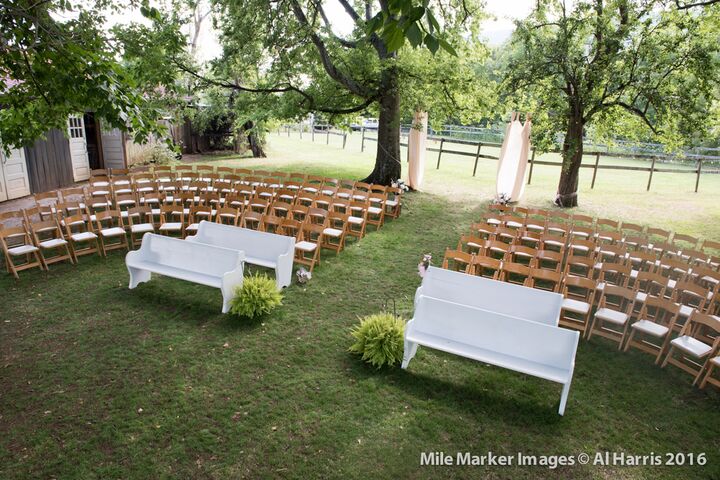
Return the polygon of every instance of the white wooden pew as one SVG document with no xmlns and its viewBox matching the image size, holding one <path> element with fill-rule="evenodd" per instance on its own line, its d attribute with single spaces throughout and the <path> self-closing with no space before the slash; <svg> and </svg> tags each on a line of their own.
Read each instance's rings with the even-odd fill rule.
<svg viewBox="0 0 720 480">
<path fill-rule="evenodd" d="M 562 393 L 558 413 L 563 416 L 572 379 L 579 336 L 578 332 L 447 301 L 422 295 L 418 298 L 413 319 L 408 322 L 405 329 L 404 355 L 402 369 L 407 368 L 409 361 L 415 356 L 418 346 L 421 345 L 563 384 Z"/>
<path fill-rule="evenodd" d="M 275 269 L 277 287 L 279 289 L 291 285 L 295 244 L 294 237 L 280 235 L 206 221 L 201 221 L 196 235 L 187 237 L 186 242 L 201 243 L 243 251 L 245 255 L 245 262 L 256 265 Z"/>
<path fill-rule="evenodd" d="M 421 285 L 417 290 L 415 296 L 416 308 L 419 296 L 428 296 L 474 307 L 504 315 L 537 322 L 557 327 L 564 298 L 560 294 L 531 288 L 435 267 L 430 267 L 425 274 Z"/>
<path fill-rule="evenodd" d="M 143 236 L 140 249 L 129 252 L 126 257 L 126 263 L 130 276 L 129 288 L 133 289 L 140 283 L 151 280 L 151 272 L 220 289 L 223 297 L 222 313 L 228 313 L 236 286 L 242 286 L 244 254 L 240 251 L 203 244 L 189 242 L 179 239 L 148 233 Z"/>
</svg>

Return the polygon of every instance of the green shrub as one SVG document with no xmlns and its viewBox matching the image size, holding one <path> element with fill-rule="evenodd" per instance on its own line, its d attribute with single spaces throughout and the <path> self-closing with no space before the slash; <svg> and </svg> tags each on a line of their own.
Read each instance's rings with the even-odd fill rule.
<svg viewBox="0 0 720 480">
<path fill-rule="evenodd" d="M 391 366 L 401 362 L 403 355 L 404 332 L 405 324 L 401 318 L 389 313 L 379 313 L 362 318 L 359 324 L 352 329 L 351 334 L 356 340 L 349 350 L 353 353 L 361 355 L 362 359 L 379 369 L 386 365 Z"/>
<path fill-rule="evenodd" d="M 276 307 L 282 304 L 282 294 L 278 291 L 275 280 L 270 278 L 266 275 L 255 274 L 244 279 L 242 286 L 236 288 L 235 295 L 231 302 L 231 307 L 230 312 L 238 316 L 252 318 L 269 313 Z"/>
</svg>

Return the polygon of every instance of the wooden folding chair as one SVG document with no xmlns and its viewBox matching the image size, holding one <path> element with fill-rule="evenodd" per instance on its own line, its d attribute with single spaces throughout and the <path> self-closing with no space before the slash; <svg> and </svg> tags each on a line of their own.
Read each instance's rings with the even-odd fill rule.
<svg viewBox="0 0 720 480">
<path fill-rule="evenodd" d="M 548 214 L 547 210 L 534 208 L 527 208 L 526 211 L 525 226 L 525 230 L 538 233 L 543 233 L 545 230 L 547 222 Z"/>
<path fill-rule="evenodd" d="M 598 218 L 595 223 L 596 227 L 598 231 L 598 236 L 602 234 L 601 230 L 609 230 L 619 232 L 620 228 L 620 222 L 615 220 L 604 218 Z"/>
<path fill-rule="evenodd" d="M 689 235 L 685 234 L 675 233 L 672 238 L 672 244 L 677 246 L 681 251 L 687 250 L 695 250 L 700 245 L 700 240 L 696 237 Z"/>
<path fill-rule="evenodd" d="M 46 220 L 54 218 L 55 214 L 55 205 L 61 200 L 57 191 L 49 191 L 51 192 L 38 193 L 33 195 L 33 199 L 39 210 L 40 220 Z"/>
<path fill-rule="evenodd" d="M 305 220 L 309 218 L 308 215 L 309 208 L 302 205 L 296 205 L 298 204 L 292 206 L 292 210 L 290 212 L 290 218 L 297 221 L 301 222 L 305 222 Z"/>
<path fill-rule="evenodd" d="M 315 208 L 319 208 L 324 209 L 329 211 L 331 210 L 330 206 L 335 202 L 335 198 L 319 194 L 315 198 L 311 206 Z M 342 213 L 347 213 L 345 212 L 339 212 Z"/>
<path fill-rule="evenodd" d="M 126 175 L 119 175 L 117 176 L 111 176 L 110 181 L 111 196 L 116 196 L 120 195 L 133 194 L 132 178 Z"/>
<path fill-rule="evenodd" d="M 540 238 L 540 244 L 537 249 L 548 250 L 553 250 L 558 252 L 564 255 L 566 247 L 567 239 L 566 237 L 550 233 L 543 233 Z"/>
<path fill-rule="evenodd" d="M 494 258 L 485 256 L 473 256 L 467 272 L 477 276 L 499 280 L 500 272 L 502 268 L 503 262 Z"/>
<path fill-rule="evenodd" d="M 595 258 L 597 252 L 598 246 L 594 239 L 588 239 L 576 237 L 571 237 L 568 242 L 567 248 L 570 255 L 585 256 L 591 258 Z"/>
<path fill-rule="evenodd" d="M 594 270 L 596 265 L 595 259 L 585 256 L 581 256 L 571 255 L 566 258 L 565 265 L 563 272 L 563 276 L 576 276 L 590 279 L 594 279 L 595 274 Z"/>
<path fill-rule="evenodd" d="M 510 214 L 506 215 L 502 215 L 500 219 L 501 221 L 501 225 L 508 228 L 516 230 L 525 228 L 525 219 L 519 216 Z"/>
<path fill-rule="evenodd" d="M 676 281 L 682 281 L 686 279 L 692 267 L 686 262 L 679 259 L 661 258 L 657 266 L 657 271 L 664 276 Z"/>
<path fill-rule="evenodd" d="M 264 215 L 260 213 L 248 210 L 243 213 L 240 222 L 240 227 L 259 231 L 263 231 L 263 219 Z"/>
<path fill-rule="evenodd" d="M 374 226 L 377 231 L 384 223 L 386 207 L 387 194 L 375 193 L 370 193 L 367 198 L 369 202 L 367 217 L 367 223 Z M 355 201 L 363 201 L 362 199 L 358 199 L 356 194 L 353 197 Z"/>
<path fill-rule="evenodd" d="M 37 267 L 42 270 L 46 269 L 40 248 L 34 245 L 30 235 L 24 226 L 20 227 L 16 227 L 4 228 L 0 230 L 0 243 L 4 254 L 7 270 L 17 279 L 19 279 L 18 272 L 32 268 Z M 9 244 L 8 238 L 13 238 L 12 244 Z"/>
<path fill-rule="evenodd" d="M 570 222 L 572 223 L 573 227 L 577 227 L 582 228 L 593 230 L 595 229 L 595 221 L 593 217 L 583 214 L 572 214 L 570 218 Z"/>
<path fill-rule="evenodd" d="M 596 289 L 596 282 L 587 278 L 568 275 L 563 277 L 562 288 L 561 292 L 564 298 L 559 322 L 560 326 L 574 329 L 580 331 L 583 338 L 586 334 L 590 323 L 590 316 L 595 299 Z"/>
<path fill-rule="evenodd" d="M 446 249 L 442 264 L 442 268 L 465 273 L 470 273 L 471 264 L 474 256 L 472 254 L 458 250 Z"/>
<path fill-rule="evenodd" d="M 215 218 L 215 222 L 234 226 L 238 226 L 242 215 L 240 209 L 229 206 L 225 206 L 217 209 Z"/>
<path fill-rule="evenodd" d="M 387 199 L 385 203 L 386 209 L 385 215 L 390 217 L 394 219 L 399 217 L 401 213 L 402 207 L 402 190 L 397 187 L 389 187 L 386 189 Z"/>
<path fill-rule="evenodd" d="M 185 210 L 182 205 L 170 204 L 164 204 L 160 206 L 160 218 L 158 232 L 162 235 L 171 236 L 176 235 L 184 239 L 185 217 Z"/>
<path fill-rule="evenodd" d="M 196 235 L 199 228 L 199 224 L 202 220 L 213 222 L 216 213 L 210 205 L 198 205 L 190 208 L 188 216 L 187 225 L 185 228 L 185 235 Z"/>
<path fill-rule="evenodd" d="M 716 356 L 708 360 L 710 361 L 706 362 L 706 372 L 701 381 L 700 386 L 701 389 L 704 389 L 708 383 L 716 387 L 720 388 L 720 379 L 714 377 L 713 375 L 716 371 L 720 371 L 720 356 Z"/>
<path fill-rule="evenodd" d="M 526 229 L 520 232 L 516 240 L 517 244 L 532 248 L 537 249 L 541 248 L 542 244 L 542 236 L 545 235 L 541 232 L 537 232 Z"/>
<path fill-rule="evenodd" d="M 623 287 L 627 287 L 630 279 L 632 270 L 631 266 L 621 263 L 606 263 L 608 262 L 596 265 L 596 269 L 598 273 L 598 279 L 599 288 L 602 288 L 602 285 L 607 284 Z"/>
<path fill-rule="evenodd" d="M 503 260 L 510 251 L 511 246 L 510 244 L 495 240 L 490 240 L 485 243 L 484 254 L 486 256 L 498 259 L 499 260 Z"/>
<path fill-rule="evenodd" d="M 644 234 L 645 227 L 641 225 L 627 222 L 622 222 L 621 229 L 623 231 L 627 234 L 629 233 L 635 236 L 643 236 Z"/>
<path fill-rule="evenodd" d="M 367 212 L 368 205 L 363 202 L 350 201 L 349 203 L 341 200 L 332 203 L 333 210 L 335 206 L 342 203 L 348 206 L 347 207 L 344 213 L 349 213 L 348 222 L 348 228 L 347 235 L 357 238 L 359 240 L 364 237 L 366 232 L 367 218 L 368 213 Z"/>
<path fill-rule="evenodd" d="M 618 349 L 622 348 L 622 341 L 626 333 L 632 313 L 634 309 L 635 297 L 635 292 L 627 288 L 605 284 L 598 305 L 587 335 L 588 340 L 594 335 L 598 335 L 618 343 Z"/>
<path fill-rule="evenodd" d="M 128 224 L 127 224 L 130 234 L 130 245 L 132 249 L 139 246 L 145 233 L 155 233 L 154 217 L 151 208 L 147 206 L 138 206 L 138 207 L 129 208 L 127 218 Z"/>
<path fill-rule="evenodd" d="M 40 258 L 43 265 L 47 271 L 48 265 L 68 260 L 74 265 L 75 262 L 71 253 L 68 242 L 64 237 L 56 218 L 39 222 L 31 222 L 27 223 L 28 231 L 31 233 L 34 245 L 40 249 Z"/>
<path fill-rule="evenodd" d="M 514 244 L 518 242 L 518 236 L 522 232 L 518 229 L 512 228 L 501 225 L 494 227 L 494 233 L 491 239 L 497 241 L 508 244 Z"/>
<path fill-rule="evenodd" d="M 535 268 L 547 270 L 559 273 L 562 269 L 563 257 L 560 253 L 550 250 L 539 250 L 536 252 L 534 266 Z"/>
<path fill-rule="evenodd" d="M 678 337 L 670 341 L 670 347 L 662 364 L 662 369 L 669 363 L 694 376 L 693 386 L 699 381 L 712 356 L 713 352 L 717 352 L 720 345 L 720 320 L 716 317 L 695 311 L 684 325 Z"/>
<path fill-rule="evenodd" d="M 502 264 L 498 279 L 505 282 L 529 287 L 531 283 L 531 277 L 532 269 L 525 265 L 504 261 Z"/>
<path fill-rule="evenodd" d="M 281 218 L 280 228 L 277 233 L 287 236 L 294 237 L 299 240 L 301 229 L 302 223 L 288 218 Z"/>
<path fill-rule="evenodd" d="M 82 212 L 69 216 L 62 217 L 59 221 L 65 232 L 65 238 L 68 240 L 71 253 L 77 263 L 79 256 L 96 253 L 102 256 L 99 240 L 97 235 L 94 231 L 93 222 L 88 213 L 81 211 Z"/>
<path fill-rule="evenodd" d="M 344 249 L 345 240 L 349 226 L 349 219 L 350 215 L 336 212 L 330 212 L 327 217 L 328 221 L 328 225 L 323 231 L 323 239 L 322 248 L 333 250 L 337 254 Z"/>
<path fill-rule="evenodd" d="M 323 209 L 318 208 L 314 208 L 310 207 L 312 208 L 308 208 L 307 217 L 306 216 L 307 221 L 313 224 L 321 225 L 326 226 L 329 213 L 328 211 Z"/>
<path fill-rule="evenodd" d="M 483 253 L 486 242 L 487 241 L 477 236 L 471 235 L 462 235 L 458 243 L 457 250 L 466 252 L 475 255 Z"/>
<path fill-rule="evenodd" d="M 600 243 L 597 248 L 596 261 L 599 262 L 603 262 L 625 264 L 629 264 L 628 251 L 626 247 L 621 245 L 604 244 Z"/>
<path fill-rule="evenodd" d="M 267 214 L 270 206 L 270 202 L 262 198 L 258 197 L 254 197 L 249 200 L 248 209 L 253 212 L 258 214 L 263 215 Z"/>
<path fill-rule="evenodd" d="M 324 226 L 308 223 L 303 223 L 300 228 L 299 240 L 295 245 L 295 255 L 294 262 L 308 266 L 311 272 L 316 264 L 320 265 L 320 251 L 323 240 Z M 284 223 L 283 230 L 287 228 Z"/>
<path fill-rule="evenodd" d="M 265 215 L 262 219 L 262 230 L 268 233 L 279 234 L 283 218 L 271 215 Z"/>
<path fill-rule="evenodd" d="M 531 269 L 530 276 L 530 280 L 528 286 L 538 289 L 558 293 L 560 293 L 562 276 L 559 271 L 545 269 L 536 267 Z"/>
<path fill-rule="evenodd" d="M 647 296 L 638 315 L 638 321 L 632 323 L 626 334 L 627 338 L 624 342 L 624 351 L 628 351 L 632 347 L 651 354 L 655 356 L 655 363 L 659 364 L 662 357 L 666 352 L 674 326 L 678 319 L 680 306 L 666 299 L 651 296 Z"/>
<path fill-rule="evenodd" d="M 102 256 L 107 256 L 107 251 L 118 249 L 124 249 L 129 250 L 129 243 L 128 243 L 124 226 L 123 218 L 119 210 L 106 210 L 95 214 L 95 224 L 99 239 Z"/>
<path fill-rule="evenodd" d="M 627 252 L 627 258 L 634 270 L 652 272 L 656 272 L 658 263 L 657 257 L 655 253 L 650 251 L 631 251 Z"/>
</svg>

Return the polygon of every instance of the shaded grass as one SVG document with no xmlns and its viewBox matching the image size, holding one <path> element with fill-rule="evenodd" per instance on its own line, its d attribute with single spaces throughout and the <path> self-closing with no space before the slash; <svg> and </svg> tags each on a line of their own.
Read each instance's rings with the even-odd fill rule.
<svg viewBox="0 0 720 480">
<path fill-rule="evenodd" d="M 488 186 L 479 179 L 450 184 L 444 174 L 428 177 L 429 192 L 408 194 L 402 216 L 338 255 L 325 254 L 308 287 L 293 285 L 286 290 L 284 306 L 257 323 L 220 315 L 221 299 L 217 290 L 160 277 L 129 292 L 122 253 L 113 253 L 106 259 L 83 257 L 79 266 L 57 265 L 48 273 L 24 272 L 19 283 L 4 275 L 0 277 L 2 375 L 0 379 L 0 478 L 474 478 L 717 478 L 720 474 L 720 399 L 716 391 L 701 392 L 691 386 L 690 377 L 673 368 L 659 369 L 649 356 L 633 352 L 624 355 L 602 340 L 581 343 L 566 417 L 556 415 L 559 385 L 422 348 L 408 370 L 374 370 L 346 351 L 353 341 L 348 332 L 359 316 L 379 310 L 385 298 L 395 298 L 399 314 L 410 318 L 414 289 L 420 284 L 415 269 L 422 253 L 433 252 L 437 264 L 443 253 L 482 211 Z M 420 453 L 429 451 L 552 455 L 606 450 L 642 454 L 684 451 L 709 455 L 704 467 L 560 467 L 556 469 L 507 467 L 442 468 L 420 467 Z M 270 165 L 287 170 L 305 170 L 338 177 L 359 176 L 368 171 L 366 156 L 341 156 L 329 147 L 272 143 L 270 160 L 222 160 L 229 164 Z M 696 233 L 708 230 L 693 216 Z M 602 208 L 616 208 L 613 197 Z"/>
</svg>

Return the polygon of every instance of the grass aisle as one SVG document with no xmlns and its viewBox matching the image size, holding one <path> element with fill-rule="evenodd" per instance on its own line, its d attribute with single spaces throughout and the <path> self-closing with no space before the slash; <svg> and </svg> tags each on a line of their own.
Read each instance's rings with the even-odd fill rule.
<svg viewBox="0 0 720 480">
<path fill-rule="evenodd" d="M 408 196 L 403 216 L 335 257 L 328 253 L 307 288 L 293 286 L 286 290 L 285 306 L 261 322 L 243 322 L 221 315 L 218 291 L 162 277 L 129 292 L 122 254 L 115 253 L 106 260 L 84 257 L 78 267 L 58 265 L 48 274 L 28 271 L 17 284 L 7 274 L 0 277 L 1 326 L 3 367 L 0 382 L 0 478 L 373 478 L 382 470 L 384 478 L 440 478 L 451 474 L 458 477 L 575 478 L 707 478 L 719 475 L 720 412 L 717 395 L 694 390 L 685 374 L 655 367 L 648 355 L 621 354 L 604 341 L 581 342 L 566 417 L 556 416 L 560 387 L 551 383 L 421 348 L 409 371 L 375 372 L 346 351 L 351 342 L 348 332 L 358 316 L 378 310 L 385 296 L 398 298 L 398 310 L 407 317 L 411 311 L 412 296 L 419 281 L 414 269 L 422 252 L 431 251 L 438 257 L 479 212 L 433 195 L 420 193 Z M 627 469 L 576 467 L 552 470 L 508 468 L 419 468 L 420 452 L 437 450 L 446 452 L 564 454 L 610 450 L 639 454 L 670 451 L 707 452 L 708 465 L 678 470 L 650 467 Z"/>
</svg>

